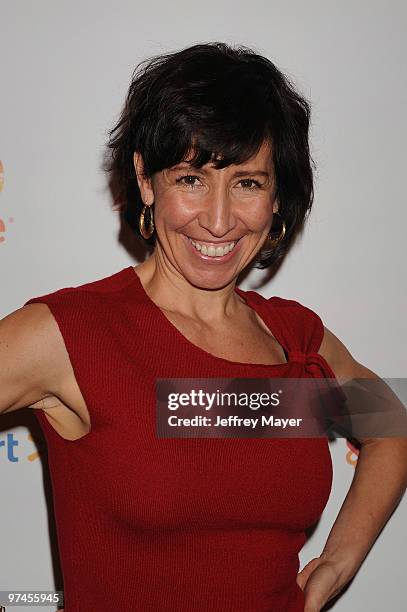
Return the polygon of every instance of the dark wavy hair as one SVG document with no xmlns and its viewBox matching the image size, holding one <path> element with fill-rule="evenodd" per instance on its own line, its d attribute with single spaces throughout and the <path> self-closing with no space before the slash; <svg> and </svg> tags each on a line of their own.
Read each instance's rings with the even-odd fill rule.
<svg viewBox="0 0 407 612">
<path fill-rule="evenodd" d="M 138 222 L 143 206 L 134 168 L 133 157 L 135 151 L 140 152 L 143 158 L 146 178 L 150 178 L 154 173 L 184 161 L 188 152 L 194 150 L 194 156 L 188 160 L 197 168 L 211 161 L 217 169 L 233 164 L 240 164 L 256 154 L 265 139 L 271 142 L 279 212 L 286 225 L 285 237 L 275 248 L 259 252 L 255 267 L 262 269 L 270 266 L 282 257 L 310 211 L 314 197 L 313 180 L 314 163 L 310 154 L 308 137 L 310 120 L 310 104 L 295 88 L 288 78 L 271 61 L 245 46 L 231 46 L 221 41 L 191 46 L 178 51 L 154 56 L 141 61 L 134 70 L 124 106 L 117 124 L 108 132 L 110 155 L 106 159 L 104 168 L 111 176 L 111 183 L 115 185 L 115 206 L 124 213 L 124 218 L 140 237 Z M 155 246 L 156 236 L 155 232 L 146 242 Z M 269 231 L 279 234 L 281 228 Z"/>
</svg>

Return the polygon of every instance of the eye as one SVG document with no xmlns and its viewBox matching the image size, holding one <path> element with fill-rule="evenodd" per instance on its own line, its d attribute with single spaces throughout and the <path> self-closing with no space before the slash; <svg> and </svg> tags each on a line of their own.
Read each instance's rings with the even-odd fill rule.
<svg viewBox="0 0 407 612">
<path fill-rule="evenodd" d="M 177 184 L 181 184 L 189 187 L 193 189 L 197 187 L 195 183 L 195 179 L 199 179 L 199 177 L 195 175 L 184 175 L 176 178 L 176 182 Z M 187 180 L 184 183 L 184 179 L 189 179 Z"/>
<path fill-rule="evenodd" d="M 176 178 L 176 183 L 184 185 L 193 189 L 199 186 L 194 182 L 201 179 L 196 175 L 184 175 Z M 238 182 L 243 184 L 243 189 L 249 191 L 253 191 L 258 189 L 263 186 L 256 180 L 249 178 L 246 179 L 242 179 L 242 180 Z"/>
<path fill-rule="evenodd" d="M 243 189 L 246 189 L 250 191 L 253 190 L 255 190 L 261 187 L 261 184 L 257 181 L 256 180 L 247 178 L 248 179 L 243 179 L 240 181 L 238 182 L 242 183 L 246 183 L 246 185 L 243 186 Z M 247 185 L 247 182 L 248 183 L 252 183 L 252 186 Z"/>
</svg>

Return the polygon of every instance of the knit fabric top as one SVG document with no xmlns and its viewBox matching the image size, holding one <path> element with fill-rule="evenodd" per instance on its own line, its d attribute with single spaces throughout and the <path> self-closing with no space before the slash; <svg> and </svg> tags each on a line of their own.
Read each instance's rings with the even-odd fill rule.
<svg viewBox="0 0 407 612">
<path fill-rule="evenodd" d="M 234 289 L 260 316 L 284 350 L 288 363 L 273 365 L 236 362 L 217 357 L 188 341 L 149 297 L 132 265 L 106 277 L 76 287 L 67 287 L 30 299 L 25 303 L 46 302 L 59 327 L 91 419 L 91 430 L 78 440 L 67 440 L 55 431 L 42 410 L 34 410 L 46 438 L 64 590 L 65 612 L 159 612 L 303 612 L 305 596 L 295 580 L 300 567 L 298 554 L 306 540 L 305 529 L 316 523 L 328 501 L 332 483 L 332 464 L 327 438 L 159 438 L 156 434 L 156 406 L 155 383 L 156 378 L 211 378 L 335 377 L 326 360 L 317 353 L 323 337 L 323 323 L 317 314 L 299 302 L 275 296 L 267 299 L 256 292 Z"/>
</svg>

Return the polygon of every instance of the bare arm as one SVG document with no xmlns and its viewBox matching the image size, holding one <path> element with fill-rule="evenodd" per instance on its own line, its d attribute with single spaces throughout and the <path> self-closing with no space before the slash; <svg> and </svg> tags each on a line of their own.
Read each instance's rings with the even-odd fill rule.
<svg viewBox="0 0 407 612">
<path fill-rule="evenodd" d="M 41 303 L 25 305 L 3 318 L 0 323 L 0 413 L 6 413 L 35 404 L 45 398 L 58 393 L 67 370 L 67 362 L 56 323 L 46 305 Z"/>
<path fill-rule="evenodd" d="M 359 438 L 361 445 L 352 483 L 330 532 L 322 553 L 318 559 L 313 559 L 300 573 L 297 580 L 303 589 L 309 580 L 313 580 L 313 590 L 312 597 L 322 605 L 334 597 L 355 574 L 384 526 L 401 499 L 407 487 L 407 437 L 402 437 L 382 438 Z M 339 382 L 360 378 L 375 378 L 381 380 L 375 373 L 355 360 L 346 348 L 334 334 L 325 328 L 324 338 L 319 352 L 330 365 Z M 321 596 L 325 586 L 327 592 Z M 332 580 L 327 576 L 335 576 Z"/>
<path fill-rule="evenodd" d="M 350 488 L 328 538 L 324 550 L 324 554 L 352 559 L 356 565 L 360 565 L 379 533 L 382 529 L 405 492 L 407 485 L 407 437 L 381 438 L 359 438 L 361 446 L 353 480 Z M 353 378 L 379 378 L 376 374 L 355 360 L 343 345 L 330 331 L 326 330 L 324 338 L 325 346 L 321 347 L 326 354 L 332 368 L 338 377 L 345 380 Z"/>
</svg>

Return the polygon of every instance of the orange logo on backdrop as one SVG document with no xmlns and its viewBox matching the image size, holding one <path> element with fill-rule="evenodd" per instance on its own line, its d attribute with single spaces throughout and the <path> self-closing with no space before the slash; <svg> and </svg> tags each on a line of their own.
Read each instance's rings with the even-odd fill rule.
<svg viewBox="0 0 407 612">
<path fill-rule="evenodd" d="M 346 441 L 346 445 L 349 449 L 346 455 L 346 460 L 348 464 L 355 466 L 357 462 L 359 453 L 358 449 L 351 444 L 347 439 Z"/>
</svg>

